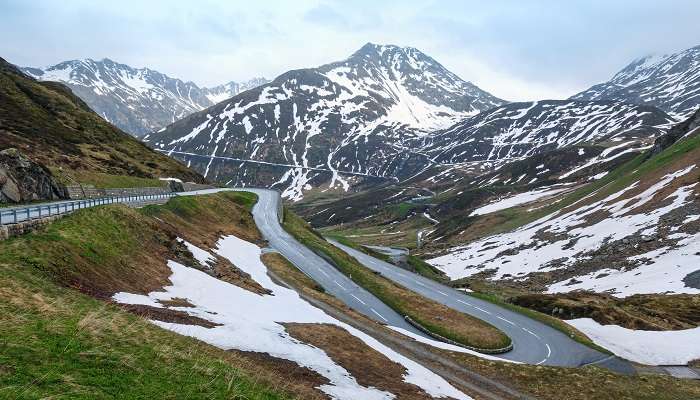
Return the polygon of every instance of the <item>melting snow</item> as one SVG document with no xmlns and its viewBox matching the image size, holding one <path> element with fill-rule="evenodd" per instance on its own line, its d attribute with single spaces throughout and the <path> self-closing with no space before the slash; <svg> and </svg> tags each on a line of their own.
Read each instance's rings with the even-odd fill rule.
<svg viewBox="0 0 700 400">
<path fill-rule="evenodd" d="M 393 399 L 394 394 L 371 387 L 362 387 L 349 372 L 335 362 L 321 349 L 301 342 L 291 337 L 281 323 L 287 322 L 304 323 L 327 323 L 339 326 L 391 360 L 405 366 L 404 382 L 415 384 L 433 397 L 452 397 L 458 399 L 470 399 L 443 379 L 419 364 L 397 353 L 366 334 L 329 316 L 301 299 L 296 292 L 276 284 L 267 276 L 267 269 L 260 260 L 261 249 L 253 244 L 232 236 L 226 236 L 219 241 L 216 253 L 227 258 L 235 265 L 248 273 L 261 285 L 273 291 L 272 295 L 261 296 L 219 280 L 198 270 L 170 261 L 168 265 L 172 272 L 170 280 L 173 284 L 146 296 L 127 293 L 118 293 L 113 297 L 117 302 L 163 307 L 155 301 L 176 298 L 187 298 L 196 307 L 178 307 L 172 308 L 221 325 L 213 328 L 154 321 L 157 325 L 181 334 L 194 337 L 223 349 L 234 349 L 267 353 L 274 357 L 290 360 L 308 368 L 327 378 L 331 383 L 322 385 L 318 388 L 335 399 Z M 197 254 L 207 253 L 200 249 Z"/>
<path fill-rule="evenodd" d="M 559 188 L 555 189 L 545 188 L 528 192 L 516 194 L 516 195 L 499 200 L 478 208 L 473 211 L 470 216 L 482 215 L 510 208 L 523 204 L 529 203 L 542 198 L 552 196 L 568 189 L 569 188 Z"/>
<path fill-rule="evenodd" d="M 566 213 L 556 212 L 511 232 L 476 241 L 465 246 L 454 248 L 449 254 L 429 260 L 454 280 L 475 274 L 483 270 L 495 270 L 494 279 L 502 279 L 507 273 L 511 276 L 522 276 L 535 272 L 544 272 L 567 267 L 579 259 L 583 254 L 597 250 L 605 243 L 619 240 L 657 226 L 661 217 L 669 212 L 695 200 L 694 188 L 697 184 L 681 186 L 664 199 L 666 204 L 653 210 L 637 214 L 631 211 L 647 203 L 675 179 L 688 173 L 696 167 L 692 166 L 663 177 L 656 183 L 637 195 L 619 200 L 625 193 L 636 189 L 637 183 L 592 204 Z M 642 265 L 630 270 L 608 270 L 609 275 L 597 278 L 600 272 L 576 277 L 581 283 L 569 285 L 569 279 L 549 286 L 550 293 L 577 289 L 589 289 L 599 291 L 608 291 L 618 296 L 626 296 L 637 293 L 700 293 L 698 289 L 687 287 L 682 280 L 688 274 L 696 270 L 700 264 L 700 235 L 695 235 L 682 240 L 676 248 L 647 255 L 650 260 L 646 263 L 636 259 Z M 596 222 L 588 222 L 587 218 L 601 213 L 609 216 Z M 519 249 L 514 254 L 500 255 L 505 249 Z M 541 233 L 549 233 L 555 239 L 541 239 Z M 557 260 L 560 265 L 549 264 Z"/>
<path fill-rule="evenodd" d="M 584 318 L 565 321 L 584 333 L 596 343 L 623 358 L 636 362 L 649 365 L 685 365 L 690 361 L 700 358 L 700 327 L 692 329 L 673 331 L 655 331 L 633 330 L 615 325 L 601 325 L 597 322 L 589 318 Z"/>
</svg>

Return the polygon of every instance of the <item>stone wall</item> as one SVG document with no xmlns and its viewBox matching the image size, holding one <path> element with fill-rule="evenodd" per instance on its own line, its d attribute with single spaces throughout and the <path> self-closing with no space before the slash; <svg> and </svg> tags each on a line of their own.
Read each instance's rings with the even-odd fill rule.
<svg viewBox="0 0 700 400">
<path fill-rule="evenodd" d="M 62 215 L 53 215 L 45 217 L 39 219 L 35 219 L 19 222 L 15 224 L 0 225 L 0 240 L 4 240 L 12 237 L 21 235 L 32 231 L 44 225 L 46 225 L 68 214 L 64 214 Z"/>
</svg>

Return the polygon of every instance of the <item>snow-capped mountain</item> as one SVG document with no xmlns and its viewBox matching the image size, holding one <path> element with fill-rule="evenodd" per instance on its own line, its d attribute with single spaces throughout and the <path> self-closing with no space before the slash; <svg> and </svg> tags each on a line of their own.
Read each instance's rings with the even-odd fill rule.
<svg viewBox="0 0 700 400">
<path fill-rule="evenodd" d="M 521 158 L 548 151 L 578 144 L 607 141 L 620 142 L 637 139 L 641 137 L 651 140 L 663 131 L 663 127 L 673 122 L 671 117 L 655 107 L 606 101 L 546 100 L 535 102 L 510 103 L 466 119 L 451 127 L 422 139 L 424 143 L 420 151 L 437 163 L 458 163 L 472 161 L 495 161 Z"/>
<path fill-rule="evenodd" d="M 616 74 L 610 81 L 598 84 L 581 93 L 574 95 L 571 99 L 590 100 L 616 100 L 633 103 L 653 105 L 680 119 L 688 118 L 700 105 L 700 45 L 671 55 L 653 56 L 644 57 L 634 61 Z"/>
<path fill-rule="evenodd" d="M 352 180 L 338 171 L 381 176 L 411 173 L 424 157 L 406 148 L 407 143 L 436 129 L 445 128 L 464 118 L 505 103 L 499 99 L 463 80 L 417 49 L 369 43 L 345 60 L 310 69 L 289 71 L 268 84 L 248 91 L 175 123 L 160 132 L 149 135 L 146 140 L 157 148 L 169 151 L 212 179 L 238 185 L 273 185 L 284 189 L 286 198 L 300 199 L 303 191 L 324 182 L 347 189 Z M 269 163 L 319 168 L 327 171 L 282 168 L 260 163 L 235 163 L 230 160 L 215 159 L 210 156 L 257 160 Z M 207 157 L 185 155 L 180 153 L 193 153 Z"/>
<path fill-rule="evenodd" d="M 232 81 L 228 83 L 210 88 L 206 88 L 202 89 L 205 96 L 209 99 L 212 104 L 215 104 L 235 96 L 240 93 L 271 82 L 263 77 L 258 77 L 242 82 L 238 82 Z"/>
<path fill-rule="evenodd" d="M 98 60 L 87 59 L 67 61 L 43 68 L 22 67 L 24 73 L 39 80 L 56 81 L 66 84 L 95 111 L 107 120 L 123 130 L 137 136 L 160 129 L 173 122 L 197 111 L 201 110 L 238 93 L 241 89 L 263 82 L 265 78 L 258 78 L 242 85 L 234 82 L 210 89 L 202 89 L 192 82 L 186 82 L 147 68 L 138 69 L 106 59 Z"/>
</svg>

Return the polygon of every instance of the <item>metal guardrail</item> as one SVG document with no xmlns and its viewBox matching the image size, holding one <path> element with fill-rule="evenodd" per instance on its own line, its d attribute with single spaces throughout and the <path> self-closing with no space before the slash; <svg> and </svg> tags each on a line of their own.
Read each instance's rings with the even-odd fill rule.
<svg viewBox="0 0 700 400">
<path fill-rule="evenodd" d="M 50 216 L 67 214 L 82 209 L 102 205 L 121 203 L 135 203 L 151 201 L 178 196 L 174 193 L 166 193 L 164 194 L 136 195 L 129 195 L 80 200 L 61 202 L 42 204 L 24 207 L 0 208 L 0 225 L 14 224 L 26 221 L 44 218 Z"/>
</svg>

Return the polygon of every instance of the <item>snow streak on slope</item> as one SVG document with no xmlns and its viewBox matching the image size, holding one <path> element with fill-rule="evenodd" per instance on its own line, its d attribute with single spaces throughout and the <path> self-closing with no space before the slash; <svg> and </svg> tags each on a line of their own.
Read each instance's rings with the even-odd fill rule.
<svg viewBox="0 0 700 400">
<path fill-rule="evenodd" d="M 312 370 L 331 381 L 318 388 L 335 399 L 394 399 L 395 394 L 372 387 L 364 387 L 344 368 L 336 363 L 321 349 L 296 340 L 287 333 L 283 324 L 287 322 L 317 324 L 322 323 L 338 325 L 392 361 L 405 367 L 404 381 L 417 386 L 431 396 L 441 398 L 470 399 L 442 378 L 419 364 L 399 354 L 362 332 L 329 316 L 301 299 L 296 292 L 273 282 L 267 275 L 267 270 L 260 260 L 260 247 L 230 235 L 219 240 L 216 252 L 243 270 L 264 287 L 272 290 L 272 294 L 261 296 L 217 279 L 201 271 L 186 267 L 174 261 L 167 263 L 173 273 L 170 277 L 171 285 L 145 296 L 127 293 L 118 293 L 113 297 L 118 302 L 162 307 L 160 301 L 176 298 L 186 298 L 195 307 L 178 307 L 172 308 L 220 325 L 210 328 L 200 326 L 154 321 L 157 325 L 181 334 L 191 336 L 221 348 L 268 353 L 274 357 L 286 359 Z"/>
<path fill-rule="evenodd" d="M 478 208 L 473 211 L 469 216 L 482 215 L 506 209 L 538 200 L 544 198 L 552 196 L 567 190 L 567 187 L 559 188 L 546 187 L 528 192 L 521 193 L 501 199 Z"/>
<path fill-rule="evenodd" d="M 311 69 L 288 71 L 269 84 L 246 92 L 151 135 L 148 142 L 161 149 L 210 155 L 217 143 L 221 144 L 216 155 L 311 167 L 317 167 L 386 176 L 415 173 L 421 166 L 417 160 L 426 158 L 406 144 L 409 140 L 420 138 L 433 129 L 447 127 L 462 118 L 504 103 L 453 74 L 430 57 L 413 48 L 367 44 L 346 60 Z M 351 182 L 337 173 L 322 174 L 302 169 L 263 169 L 259 166 L 227 164 L 220 162 L 212 165 L 210 178 L 239 185 L 272 185 L 284 189 L 285 197 L 297 200 L 301 198 L 304 190 L 330 182 L 329 188 L 348 189 Z M 205 161 L 181 156 L 198 168 L 204 170 Z M 206 115 L 213 115 L 213 120 L 207 121 Z"/>
<path fill-rule="evenodd" d="M 671 55 L 655 56 L 647 56 L 634 61 L 615 75 L 610 81 L 596 85 L 585 91 L 573 96 L 572 99 L 587 100 L 615 100 L 656 106 L 681 120 L 689 116 L 700 107 L 700 45 Z"/>
<path fill-rule="evenodd" d="M 589 318 L 582 318 L 564 321 L 573 326 L 590 338 L 597 344 L 626 359 L 639 363 L 649 365 L 684 365 L 691 361 L 700 358 L 700 327 L 692 329 L 673 331 L 652 331 L 634 330 L 614 325 L 601 325 L 597 322 Z"/>
<path fill-rule="evenodd" d="M 648 242 L 647 238 L 659 232 L 661 220 L 684 209 L 691 210 L 697 203 L 698 187 L 697 178 L 698 170 L 694 164 L 665 175 L 655 182 L 635 183 L 603 199 L 567 212 L 561 211 L 547 216 L 511 232 L 482 239 L 461 247 L 454 248 L 449 254 L 432 259 L 430 263 L 441 269 L 453 279 L 469 276 L 489 270 L 493 279 L 511 278 L 522 280 L 530 274 L 550 272 L 554 275 L 569 270 L 577 263 L 590 261 L 603 246 L 620 242 Z M 687 277 L 698 269 L 699 261 L 700 230 L 682 228 L 684 232 L 665 236 L 664 246 L 642 254 L 644 246 L 634 246 L 637 253 L 621 260 L 622 267 L 605 269 L 593 261 L 591 271 L 554 284 L 549 287 L 551 292 L 566 291 L 579 288 L 610 292 L 618 296 L 627 296 L 638 293 L 700 293 L 700 289 L 687 284 Z"/>
</svg>

